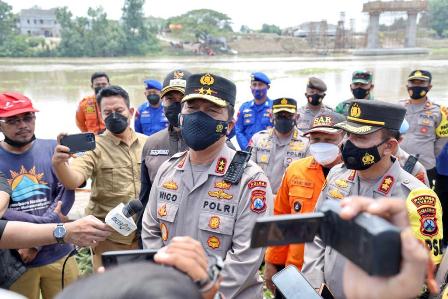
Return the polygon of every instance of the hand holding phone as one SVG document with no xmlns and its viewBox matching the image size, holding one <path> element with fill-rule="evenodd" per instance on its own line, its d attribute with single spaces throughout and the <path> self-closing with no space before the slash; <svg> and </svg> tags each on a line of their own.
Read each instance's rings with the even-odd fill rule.
<svg viewBox="0 0 448 299">
<path fill-rule="evenodd" d="M 63 136 L 60 141 L 60 144 L 69 148 L 69 153 L 71 154 L 88 151 L 92 150 L 96 148 L 95 135 L 92 133 L 79 133 L 81 134 L 77 134 L 67 135 Z"/>
<path fill-rule="evenodd" d="M 104 252 L 101 256 L 102 262 L 104 267 L 107 268 L 127 263 L 135 262 L 148 261 L 154 261 L 154 256 L 158 251 L 155 249 L 142 249 L 140 250 L 134 250 L 112 251 Z"/>
<path fill-rule="evenodd" d="M 282 295 L 287 299 L 320 299 L 322 298 L 305 278 L 294 265 L 289 265 L 289 266 L 277 273 L 273 276 L 272 280 L 275 285 L 277 289 L 276 290 L 281 292 Z"/>
</svg>

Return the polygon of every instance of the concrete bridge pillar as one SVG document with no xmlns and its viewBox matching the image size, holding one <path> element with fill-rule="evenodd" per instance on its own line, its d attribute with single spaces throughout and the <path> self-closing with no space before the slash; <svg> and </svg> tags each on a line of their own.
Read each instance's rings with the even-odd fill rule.
<svg viewBox="0 0 448 299">
<path fill-rule="evenodd" d="M 372 12 L 370 13 L 369 14 L 369 25 L 367 35 L 367 48 L 372 49 L 380 48 L 379 47 L 379 23 L 380 13 L 376 12 Z"/>
<path fill-rule="evenodd" d="M 403 45 L 407 48 L 412 48 L 416 47 L 417 24 L 417 12 L 416 12 L 411 11 L 407 13 L 407 24 L 406 28 L 405 45 Z"/>
</svg>

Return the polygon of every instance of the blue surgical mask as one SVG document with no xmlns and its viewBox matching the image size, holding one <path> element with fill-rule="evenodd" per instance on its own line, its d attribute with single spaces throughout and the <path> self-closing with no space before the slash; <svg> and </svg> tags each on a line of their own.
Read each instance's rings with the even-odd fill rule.
<svg viewBox="0 0 448 299">
<path fill-rule="evenodd" d="M 261 89 L 252 89 L 252 93 L 255 99 L 258 100 L 262 99 L 263 98 L 267 95 L 267 88 L 263 88 Z"/>
</svg>

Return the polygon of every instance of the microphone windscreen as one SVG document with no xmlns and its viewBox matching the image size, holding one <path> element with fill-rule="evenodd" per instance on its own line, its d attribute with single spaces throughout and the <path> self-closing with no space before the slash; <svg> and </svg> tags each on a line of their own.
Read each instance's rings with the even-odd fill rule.
<svg viewBox="0 0 448 299">
<path fill-rule="evenodd" d="M 127 203 L 123 209 L 123 213 L 126 217 L 130 217 L 138 213 L 142 210 L 143 210 L 143 206 L 140 200 L 136 199 L 133 199 Z"/>
</svg>

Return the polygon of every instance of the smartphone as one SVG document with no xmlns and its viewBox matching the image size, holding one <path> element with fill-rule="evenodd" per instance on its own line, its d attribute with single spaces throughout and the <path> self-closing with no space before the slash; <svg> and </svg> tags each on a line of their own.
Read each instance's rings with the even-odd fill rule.
<svg viewBox="0 0 448 299">
<path fill-rule="evenodd" d="M 286 215 L 267 216 L 257 219 L 252 232 L 251 241 L 251 248 L 259 247 L 285 245 L 299 243 L 312 242 L 319 229 L 324 216 L 324 213 L 316 213 L 296 214 Z"/>
<path fill-rule="evenodd" d="M 70 153 L 76 153 L 88 151 L 95 149 L 96 145 L 95 139 L 95 135 L 92 133 L 79 133 L 81 134 L 66 135 L 62 137 L 60 141 L 61 145 L 67 146 L 70 150 Z"/>
<path fill-rule="evenodd" d="M 134 250 L 112 251 L 105 252 L 101 255 L 103 266 L 106 268 L 123 264 L 135 262 L 148 261 L 154 261 L 154 256 L 158 250 L 156 249 L 143 249 L 139 250 Z"/>
<path fill-rule="evenodd" d="M 272 280 L 276 287 L 277 291 L 280 291 L 283 296 L 287 299 L 320 299 L 322 298 L 306 279 L 300 271 L 294 265 L 290 265 L 279 272 L 273 275 Z"/>
<path fill-rule="evenodd" d="M 322 283 L 318 293 L 319 293 L 322 298 L 325 299 L 335 299 L 334 295 L 330 291 L 325 283 Z"/>
</svg>

